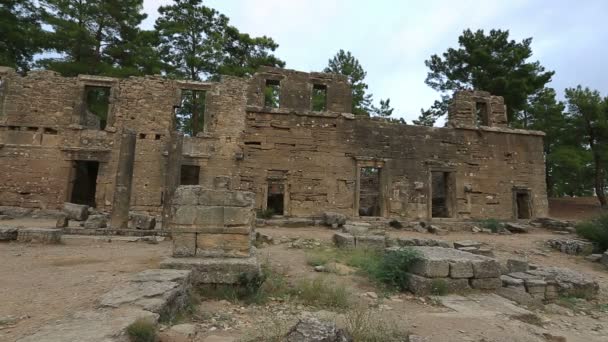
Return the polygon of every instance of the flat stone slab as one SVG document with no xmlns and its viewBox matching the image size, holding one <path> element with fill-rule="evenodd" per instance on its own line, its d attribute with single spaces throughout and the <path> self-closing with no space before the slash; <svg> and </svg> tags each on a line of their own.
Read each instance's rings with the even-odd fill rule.
<svg viewBox="0 0 608 342">
<path fill-rule="evenodd" d="M 63 342 L 70 341 L 87 342 L 126 341 L 125 332 L 126 328 L 132 323 L 139 319 L 145 319 L 155 323 L 159 318 L 158 314 L 137 308 L 131 307 L 124 307 L 126 308 L 78 312 L 65 319 L 43 326 L 31 335 L 17 340 L 17 342 Z"/>
<path fill-rule="evenodd" d="M 452 248 L 455 246 L 450 242 L 446 241 L 437 239 L 413 238 L 391 238 L 387 240 L 388 247 L 395 247 L 422 246 L 437 247 Z"/>
<path fill-rule="evenodd" d="M 25 243 L 57 244 L 61 243 L 61 239 L 62 233 L 61 229 L 45 228 L 23 228 L 18 230 L 17 241 Z"/>
<path fill-rule="evenodd" d="M 215 284 L 234 284 L 238 283 L 240 275 L 244 273 L 251 274 L 257 274 L 261 272 L 260 265 L 256 257 L 253 256 L 248 258 L 198 258 L 194 257 L 182 258 L 169 258 L 161 262 L 160 268 L 165 269 L 192 270 L 192 281 L 194 285 Z"/>
<path fill-rule="evenodd" d="M 424 296 L 434 294 L 438 289 L 440 287 L 444 288 L 448 293 L 462 292 L 470 289 L 469 283 L 468 279 L 437 278 L 429 278 L 413 274 L 408 274 L 408 290 L 418 296 Z"/>
<path fill-rule="evenodd" d="M 475 241 L 471 240 L 460 240 L 462 241 L 458 241 L 454 242 L 454 248 L 459 249 L 466 247 L 473 247 L 478 248 L 482 246 L 482 243 L 480 242 Z"/>
<path fill-rule="evenodd" d="M 189 293 L 191 286 L 191 271 L 187 270 L 150 269 L 133 275 L 129 283 L 118 287 L 103 295 L 100 300 L 100 307 L 118 308 L 124 306 L 133 306 L 168 317 L 172 317 L 175 313 L 184 308 L 189 302 Z"/>
<path fill-rule="evenodd" d="M 410 272 L 422 276 L 430 278 L 452 277 L 453 278 L 498 278 L 500 275 L 501 267 L 497 260 L 487 257 L 481 255 L 477 255 L 450 248 L 434 247 L 411 247 L 420 253 L 421 258 L 412 265 Z"/>
</svg>

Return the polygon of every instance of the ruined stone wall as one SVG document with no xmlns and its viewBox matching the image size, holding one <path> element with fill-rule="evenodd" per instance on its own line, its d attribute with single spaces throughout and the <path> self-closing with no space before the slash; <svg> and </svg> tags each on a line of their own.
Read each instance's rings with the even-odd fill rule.
<svg viewBox="0 0 608 342">
<path fill-rule="evenodd" d="M 450 198 L 452 218 L 485 217 L 510 218 L 513 214 L 513 188 L 530 190 L 535 216 L 545 216 L 547 208 L 541 133 L 507 129 L 503 99 L 484 92 L 458 92 L 450 109 L 449 128 L 432 128 L 389 123 L 377 119 L 355 118 L 350 112 L 352 102 L 348 82 L 343 76 L 264 68 L 252 78 L 223 77 L 218 83 L 176 81 L 153 76 L 122 79 L 88 76 L 65 78 L 49 71 L 35 71 L 23 77 L 6 68 L 0 68 L 2 83 L 0 122 L 0 205 L 57 208 L 70 199 L 74 173 L 74 161 L 99 161 L 95 202 L 100 209 L 111 210 L 116 178 L 121 131 L 134 130 L 137 137 L 131 204 L 132 210 L 158 212 L 162 206 L 169 134 L 175 127 L 174 109 L 179 106 L 182 89 L 206 90 L 204 131 L 183 140 L 183 164 L 200 166 L 199 184 L 211 189 L 220 181 L 228 189 L 253 191 L 256 195 L 256 207 L 265 209 L 269 183 L 283 185 L 285 215 L 310 216 L 329 210 L 356 216 L 361 205 L 358 194 L 361 180 L 358 169 L 362 167 L 380 168 L 378 215 L 426 218 L 430 214 L 431 171 L 450 172 Z M 87 86 L 102 86 L 110 89 L 110 104 L 106 129 L 102 130 L 87 126 L 84 91 Z M 267 79 L 278 80 L 281 84 L 279 108 L 264 108 L 264 89 Z M 326 111 L 312 111 L 311 96 L 314 85 L 326 87 Z M 475 102 L 487 101 L 488 126 L 478 127 L 475 118 Z"/>
<path fill-rule="evenodd" d="M 512 218 L 513 214 L 513 187 L 529 188 L 533 197 L 534 214 L 538 216 L 546 215 L 547 209 L 542 142 L 542 135 L 495 128 L 491 130 L 434 128 L 396 124 L 367 119 L 350 120 L 342 116 L 310 116 L 293 114 L 285 115 L 273 113 L 249 113 L 247 130 L 244 138 L 245 156 L 242 172 L 253 184 L 259 208 L 264 206 L 266 185 L 276 172 L 282 173 L 286 187 L 286 209 L 289 215 L 316 215 L 329 210 L 351 215 L 357 215 L 356 200 L 358 183 L 357 168 L 373 163 L 381 168 L 382 216 L 399 216 L 411 218 L 426 218 L 429 211 L 428 206 L 430 171 L 445 171 L 454 173 L 454 218 L 479 217 Z"/>
</svg>

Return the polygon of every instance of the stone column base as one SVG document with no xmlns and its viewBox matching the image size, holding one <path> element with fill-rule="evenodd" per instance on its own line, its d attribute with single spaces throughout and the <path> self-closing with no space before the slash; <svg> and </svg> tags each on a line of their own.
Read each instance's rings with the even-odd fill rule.
<svg viewBox="0 0 608 342">
<path fill-rule="evenodd" d="M 169 269 L 192 270 L 192 279 L 194 286 L 209 284 L 224 284 L 229 285 L 238 283 L 240 275 L 244 273 L 251 275 L 258 274 L 262 271 L 256 255 L 246 258 L 197 258 L 193 257 L 189 258 L 169 258 L 161 262 L 160 268 Z"/>
</svg>

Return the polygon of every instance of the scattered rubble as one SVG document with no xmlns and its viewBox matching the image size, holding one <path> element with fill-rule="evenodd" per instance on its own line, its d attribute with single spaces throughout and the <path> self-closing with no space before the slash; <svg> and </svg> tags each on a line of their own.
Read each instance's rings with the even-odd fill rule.
<svg viewBox="0 0 608 342">
<path fill-rule="evenodd" d="M 63 207 L 63 211 L 67 214 L 68 218 L 69 219 L 79 221 L 85 221 L 88 217 L 89 213 L 88 208 L 89 210 L 89 206 L 85 205 L 81 205 L 72 203 L 65 202 Z"/>
<path fill-rule="evenodd" d="M 351 342 L 354 340 L 344 330 L 337 328 L 336 323 L 325 322 L 313 317 L 309 317 L 299 320 L 297 324 L 289 330 L 285 339 L 286 342 Z"/>
<path fill-rule="evenodd" d="M 347 219 L 346 215 L 338 213 L 332 212 L 325 212 L 323 215 L 323 222 L 326 226 L 330 226 L 334 229 L 341 227 L 346 223 Z"/>
<path fill-rule="evenodd" d="M 542 218 L 537 218 L 531 221 L 530 220 L 530 224 L 535 226 L 540 227 L 551 230 L 560 231 L 565 231 L 571 233 L 577 232 L 574 226 L 574 222 L 545 217 L 540 217 Z"/>
<path fill-rule="evenodd" d="M 586 240 L 580 239 L 562 238 L 557 239 L 551 239 L 547 241 L 547 245 L 554 249 L 556 249 L 563 253 L 574 255 L 583 255 L 585 256 L 593 253 L 595 246 L 592 242 Z"/>
</svg>

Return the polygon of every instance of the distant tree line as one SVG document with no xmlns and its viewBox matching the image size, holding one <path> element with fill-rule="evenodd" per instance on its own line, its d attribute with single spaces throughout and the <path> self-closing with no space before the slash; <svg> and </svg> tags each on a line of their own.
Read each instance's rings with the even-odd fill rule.
<svg viewBox="0 0 608 342">
<path fill-rule="evenodd" d="M 85 74 L 124 77 L 135 75 L 162 74 L 172 77 L 194 80 L 216 78 L 221 74 L 240 76 L 250 75 L 261 65 L 282 67 L 286 64 L 272 54 L 278 46 L 270 37 L 252 37 L 230 25 L 228 17 L 202 4 L 202 0 L 176 0 L 170 5 L 161 7 L 153 30 L 141 30 L 140 25 L 147 16 L 143 11 L 143 0 L 42 0 L 35 2 L 28 0 L 4 0 L 0 6 L 0 64 L 14 67 L 20 72 L 26 72 L 35 67 L 53 70 L 67 76 Z M 35 55 L 43 58 L 34 60 Z"/>
</svg>

